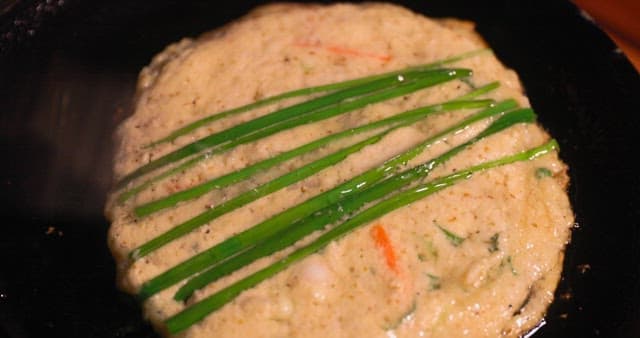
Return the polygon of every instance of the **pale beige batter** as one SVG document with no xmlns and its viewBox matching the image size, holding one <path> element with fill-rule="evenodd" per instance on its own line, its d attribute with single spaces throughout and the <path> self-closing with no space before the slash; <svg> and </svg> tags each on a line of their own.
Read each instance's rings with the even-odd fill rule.
<svg viewBox="0 0 640 338">
<path fill-rule="evenodd" d="M 573 217 L 565 191 L 567 182 L 566 167 L 554 153 L 532 161 L 495 168 L 387 215 L 333 243 L 321 251 L 243 294 L 179 335 L 187 337 L 515 337 L 538 324 L 551 300 L 562 268 L 562 251 L 569 238 Z M 193 40 L 187 39 L 166 48 L 141 74 L 134 114 L 119 127 L 115 174 L 118 179 L 154 158 L 207 135 L 306 98 L 293 99 L 216 122 L 171 143 L 149 148 L 143 146 L 192 121 L 211 114 L 294 89 L 345 80 L 427 63 L 484 47 L 471 24 L 453 20 L 431 20 L 394 5 L 380 4 L 318 6 L 279 4 L 259 8 L 237 22 Z M 134 294 L 144 282 L 182 261 L 236 233 L 258 223 L 378 164 L 471 113 L 467 111 L 441 114 L 389 134 L 382 141 L 368 147 L 320 173 L 223 216 L 131 264 L 127 256 L 131 250 L 181 222 L 226 199 L 337 149 L 334 145 L 298 160 L 290 161 L 250 180 L 139 220 L 132 215 L 133 207 L 270 157 L 323 136 L 416 107 L 446 101 L 469 91 L 469 85 L 458 80 L 310 125 L 298 127 L 234 149 L 222 156 L 215 156 L 180 175 L 161 181 L 123 205 L 111 200 L 106 211 L 112 222 L 108 241 L 118 265 L 119 286 Z M 478 143 L 433 172 L 433 178 L 485 161 L 535 147 L 547 141 L 550 137 L 537 125 L 517 125 Z M 479 86 L 497 80 L 502 86 L 487 96 L 496 100 L 514 98 L 523 106 L 529 105 L 515 72 L 505 68 L 491 53 L 482 53 L 449 66 L 473 69 L 472 83 Z M 162 333 L 162 321 L 186 307 L 172 298 L 179 285 L 175 285 L 144 302 L 145 314 Z M 407 165 L 418 164 L 471 137 L 487 125 L 485 120 L 430 148 Z M 260 260 L 196 293 L 195 302 L 291 251 L 287 250 Z M 398 265 L 391 269 L 371 232 L 381 226 L 394 248 Z M 441 229 L 445 228 L 465 239 L 455 246 Z M 552 176 L 536 175 L 538 168 L 548 168 Z"/>
</svg>

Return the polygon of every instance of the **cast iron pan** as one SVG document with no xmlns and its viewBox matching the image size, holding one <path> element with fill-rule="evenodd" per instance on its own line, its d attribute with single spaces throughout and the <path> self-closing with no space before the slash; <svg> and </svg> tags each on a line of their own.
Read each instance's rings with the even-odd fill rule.
<svg viewBox="0 0 640 338">
<path fill-rule="evenodd" d="M 195 36 L 244 14 L 259 1 L 236 1 L 229 7 L 210 0 L 193 1 L 23 1 L 0 1 L 0 147 L 1 151 L 0 180 L 0 337 L 156 337 L 150 327 L 142 320 L 137 302 L 115 288 L 113 263 L 106 245 L 107 224 L 101 210 L 110 184 L 111 135 L 115 126 L 128 114 L 137 72 L 164 46 L 185 36 Z M 525 2 L 501 0 L 490 1 L 434 0 L 402 3 L 415 10 L 436 17 L 453 16 L 472 20 L 502 61 L 519 72 L 540 120 L 562 145 L 561 157 L 571 166 L 570 195 L 578 223 L 567 251 L 563 277 L 544 325 L 533 337 L 640 337 L 640 178 L 636 158 L 640 120 L 637 98 L 640 93 L 640 78 L 626 59 L 596 26 L 582 17 L 573 4 L 559 0 Z"/>
</svg>

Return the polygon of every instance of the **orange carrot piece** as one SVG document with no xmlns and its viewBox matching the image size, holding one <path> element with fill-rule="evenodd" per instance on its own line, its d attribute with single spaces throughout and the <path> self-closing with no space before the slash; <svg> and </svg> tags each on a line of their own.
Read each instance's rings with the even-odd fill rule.
<svg viewBox="0 0 640 338">
<path fill-rule="evenodd" d="M 386 231 L 380 224 L 374 226 L 371 230 L 371 234 L 377 246 L 381 249 L 386 261 L 387 266 L 395 273 L 399 273 L 399 269 L 397 263 L 397 258 L 394 249 Z"/>
<path fill-rule="evenodd" d="M 319 48 L 335 54 L 351 56 L 358 57 L 362 57 L 371 58 L 379 60 L 383 62 L 387 62 L 391 60 L 391 56 L 387 54 L 380 54 L 368 52 L 337 45 L 323 45 L 318 42 L 314 43 L 308 42 L 297 42 L 293 44 L 298 47 L 309 48 Z"/>
<path fill-rule="evenodd" d="M 391 57 L 390 55 L 386 55 L 365 52 L 354 49 L 347 48 L 339 46 L 326 46 L 325 48 L 329 51 L 338 54 L 353 56 L 362 57 L 367 57 L 377 59 L 384 62 L 390 61 Z"/>
</svg>

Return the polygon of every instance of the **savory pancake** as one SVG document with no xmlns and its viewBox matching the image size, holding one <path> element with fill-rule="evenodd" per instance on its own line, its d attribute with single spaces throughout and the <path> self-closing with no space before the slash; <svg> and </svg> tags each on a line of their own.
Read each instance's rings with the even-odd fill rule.
<svg viewBox="0 0 640 338">
<path fill-rule="evenodd" d="M 135 111 L 118 129 L 114 173 L 120 184 L 111 197 L 106 212 L 112 222 L 108 242 L 118 265 L 118 284 L 126 291 L 143 297 L 145 314 L 160 332 L 188 337 L 291 337 L 517 337 L 538 324 L 552 299 L 562 268 L 563 250 L 569 238 L 573 217 L 565 190 L 569 177 L 555 150 L 466 173 L 466 169 L 549 144 L 550 136 L 539 126 L 525 119 L 493 133 L 481 134 L 507 120 L 510 111 L 528 112 L 528 102 L 516 74 L 502 65 L 486 47 L 469 22 L 430 19 L 397 6 L 385 4 L 296 5 L 274 4 L 257 9 L 238 21 L 194 39 L 185 39 L 164 49 L 140 74 Z M 264 257 L 259 256 L 176 300 L 191 278 L 210 269 L 207 265 L 154 289 L 167 276 L 205 255 L 222 242 L 264 223 L 288 228 L 261 238 L 272 244 L 294 233 L 303 224 L 333 217 L 321 208 L 285 222 L 275 221 L 312 199 L 337 213 L 354 206 L 350 211 Z M 430 188 L 435 193 L 392 207 L 315 249 L 190 321 L 179 315 L 249 276 L 322 240 L 324 233 L 365 213 L 414 189 L 416 195 Z M 435 158 L 427 170 L 411 172 L 417 179 L 358 204 L 373 189 L 358 183 L 325 204 L 320 197 L 414 149 L 420 149 L 370 184 L 384 184 Z M 368 81 L 296 95 L 260 104 L 266 99 L 303 88 L 342 83 L 356 78 Z M 216 181 L 206 192 L 180 195 L 218 178 L 248 172 L 246 168 L 257 169 L 224 185 Z M 419 118 L 386 123 L 391 117 L 425 107 L 434 111 Z M 209 116 L 219 116 L 180 135 L 173 132 Z M 166 241 L 156 241 L 174 228 L 188 229 Z M 270 165 L 262 164 L 302 148 L 309 149 Z M 512 108 L 472 120 L 503 103 Z M 446 103 L 455 107 L 457 99 L 466 101 L 455 109 L 435 105 Z M 154 202 L 168 197 L 184 196 L 161 205 Z M 257 102 L 252 109 L 236 109 Z M 235 258 L 235 252 L 221 262 Z"/>
</svg>

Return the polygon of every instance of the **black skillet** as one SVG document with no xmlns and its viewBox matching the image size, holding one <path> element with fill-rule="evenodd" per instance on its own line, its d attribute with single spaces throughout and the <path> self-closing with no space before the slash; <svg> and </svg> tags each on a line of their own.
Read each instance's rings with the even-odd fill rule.
<svg viewBox="0 0 640 338">
<path fill-rule="evenodd" d="M 164 46 L 185 36 L 192 36 L 221 25 L 245 13 L 259 1 L 237 1 L 231 6 L 211 1 L 102 1 L 58 0 L 36 1 L 0 0 L 0 147 L 1 151 L 0 180 L 0 337 L 156 337 L 148 325 L 141 319 L 139 307 L 133 299 L 115 289 L 113 264 L 105 244 L 107 225 L 101 211 L 110 182 L 111 135 L 116 124 L 127 115 L 137 73 Z M 640 93 L 640 78 L 626 59 L 596 26 L 585 19 L 571 3 L 559 0 L 541 1 L 494 1 L 433 0 L 402 3 L 415 10 L 436 17 L 453 16 L 472 20 L 503 62 L 518 71 L 542 123 L 560 140 L 562 158 L 571 165 L 570 194 L 578 223 L 567 251 L 563 278 L 543 326 L 533 337 L 640 337 L 640 191 L 639 166 L 635 160 L 640 119 L 637 98 Z"/>
</svg>

